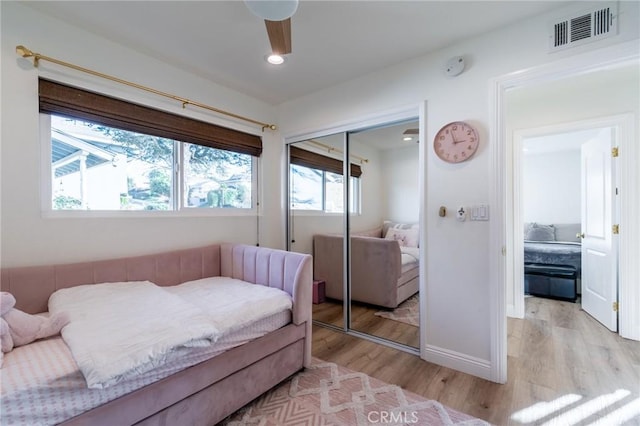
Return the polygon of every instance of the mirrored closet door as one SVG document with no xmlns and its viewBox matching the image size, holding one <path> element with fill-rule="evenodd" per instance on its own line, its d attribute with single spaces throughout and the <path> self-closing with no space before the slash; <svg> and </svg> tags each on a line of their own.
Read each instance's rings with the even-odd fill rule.
<svg viewBox="0 0 640 426">
<path fill-rule="evenodd" d="M 360 182 L 354 192 L 354 209 L 350 211 L 350 287 L 351 291 L 350 308 L 350 329 L 412 347 L 419 347 L 419 218 L 419 170 L 418 120 L 379 126 L 348 133 L 348 149 L 352 159 L 366 158 Z"/>
<path fill-rule="evenodd" d="M 420 215 L 418 122 L 417 118 L 288 144 L 289 160 L 289 191 L 288 238 L 290 250 L 312 254 L 314 258 L 314 294 L 313 319 L 317 323 L 418 349 L 419 345 L 419 219 Z M 345 242 L 344 235 L 351 236 Z"/>
<path fill-rule="evenodd" d="M 313 319 L 318 322 L 344 329 L 345 325 L 343 310 L 344 284 L 343 240 L 344 224 L 344 213 L 343 156 L 345 135 L 341 133 L 297 142 L 288 145 L 289 157 L 288 186 L 288 236 L 289 250 L 314 255 L 314 294 Z M 315 253 L 322 254 L 316 258 Z"/>
</svg>

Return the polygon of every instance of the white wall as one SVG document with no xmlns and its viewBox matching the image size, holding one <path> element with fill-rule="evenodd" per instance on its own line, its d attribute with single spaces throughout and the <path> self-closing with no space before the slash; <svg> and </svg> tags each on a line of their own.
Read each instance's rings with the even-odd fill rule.
<svg viewBox="0 0 640 426">
<path fill-rule="evenodd" d="M 382 191 L 384 203 L 383 217 L 393 221 L 409 223 L 417 223 L 419 219 L 419 181 L 418 177 L 419 165 L 419 150 L 418 144 L 407 147 L 381 151 L 382 178 Z"/>
<path fill-rule="evenodd" d="M 426 289 L 420 289 L 426 300 L 426 357 L 489 378 L 491 350 L 489 299 L 489 267 L 492 254 L 488 250 L 490 242 L 489 222 L 458 222 L 450 216 L 443 219 L 438 217 L 438 206 L 446 206 L 449 211 L 461 205 L 488 203 L 490 194 L 490 159 L 488 147 L 493 137 L 489 133 L 489 83 L 493 78 L 615 43 L 638 38 L 638 4 L 634 2 L 620 2 L 620 33 L 617 37 L 552 54 L 547 53 L 547 24 L 554 18 L 584 7 L 580 4 L 516 24 L 511 27 L 467 40 L 430 54 L 281 105 L 279 122 L 285 135 L 302 134 L 332 127 L 337 123 L 353 122 L 407 106 L 418 106 L 427 100 L 425 143 L 429 144 L 440 127 L 451 121 L 466 120 L 479 129 L 480 146 L 474 158 L 461 164 L 451 165 L 438 160 L 431 149 L 427 149 L 424 215 L 426 225 L 421 230 L 427 240 L 426 265 Z M 455 55 L 464 55 L 468 67 L 459 77 L 447 78 L 442 71 L 445 61 Z"/>
<path fill-rule="evenodd" d="M 581 210 L 580 151 L 573 150 L 549 153 L 529 154 L 525 153 L 523 157 L 522 179 L 523 215 L 524 222 L 535 222 L 545 224 L 581 223 Z"/>
<path fill-rule="evenodd" d="M 640 69 L 637 63 L 623 67 L 603 70 L 522 88 L 513 89 L 506 94 L 506 117 L 507 137 L 512 137 L 514 131 L 540 128 L 630 112 L 637 114 L 640 110 L 639 100 L 640 82 L 638 75 Z"/>
<path fill-rule="evenodd" d="M 69 83 L 127 98 L 133 101 L 263 136 L 260 185 L 268 190 L 268 195 L 261 200 L 262 214 L 260 221 L 261 246 L 283 247 L 281 186 L 282 150 L 279 134 L 250 127 L 244 123 L 218 117 L 194 108 L 183 109 L 179 103 L 64 69 L 43 61 L 37 71 L 27 60 L 16 57 L 15 46 L 21 44 L 35 51 L 73 63 L 266 122 L 274 122 L 274 110 L 269 105 L 184 72 L 134 51 L 45 16 L 18 2 L 1 2 L 2 14 L 1 18 L 2 148 L 2 267 L 88 260 L 147 253 L 224 241 L 257 243 L 257 217 L 174 217 L 54 219 L 42 217 L 40 206 L 40 155 L 37 84 L 38 74 Z"/>
</svg>

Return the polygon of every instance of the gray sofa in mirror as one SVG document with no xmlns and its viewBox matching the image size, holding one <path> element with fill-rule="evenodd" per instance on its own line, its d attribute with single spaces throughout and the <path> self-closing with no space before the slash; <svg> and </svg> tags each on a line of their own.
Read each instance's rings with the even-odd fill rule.
<svg viewBox="0 0 640 426">
<path fill-rule="evenodd" d="M 392 309 L 413 295 L 418 292 L 419 274 L 419 267 L 417 248 L 403 250 L 397 240 L 384 238 L 383 227 L 351 234 L 351 300 Z M 313 240 L 314 279 L 324 281 L 326 297 L 337 300 L 343 300 L 343 270 L 344 266 L 343 255 L 343 236 L 334 234 L 315 234 Z"/>
</svg>

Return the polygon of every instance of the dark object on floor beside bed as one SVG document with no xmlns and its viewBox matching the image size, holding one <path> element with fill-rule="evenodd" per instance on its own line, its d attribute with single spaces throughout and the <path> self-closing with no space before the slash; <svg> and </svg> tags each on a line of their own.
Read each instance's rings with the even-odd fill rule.
<svg viewBox="0 0 640 426">
<path fill-rule="evenodd" d="M 525 294 L 527 294 L 575 302 L 577 297 L 577 271 L 573 266 L 567 265 L 555 265 L 545 264 L 525 263 Z"/>
</svg>

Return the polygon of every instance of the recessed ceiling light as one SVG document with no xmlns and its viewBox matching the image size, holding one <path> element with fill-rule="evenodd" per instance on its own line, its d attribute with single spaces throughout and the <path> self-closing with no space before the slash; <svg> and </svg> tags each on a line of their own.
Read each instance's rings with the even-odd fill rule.
<svg viewBox="0 0 640 426">
<path fill-rule="evenodd" d="M 413 138 L 409 136 L 405 136 L 404 138 L 403 136 L 403 141 L 411 141 Z"/>
<path fill-rule="evenodd" d="M 269 63 L 273 65 L 279 65 L 284 63 L 285 61 L 285 57 L 277 54 L 272 54 L 265 56 L 265 60 Z"/>
</svg>

